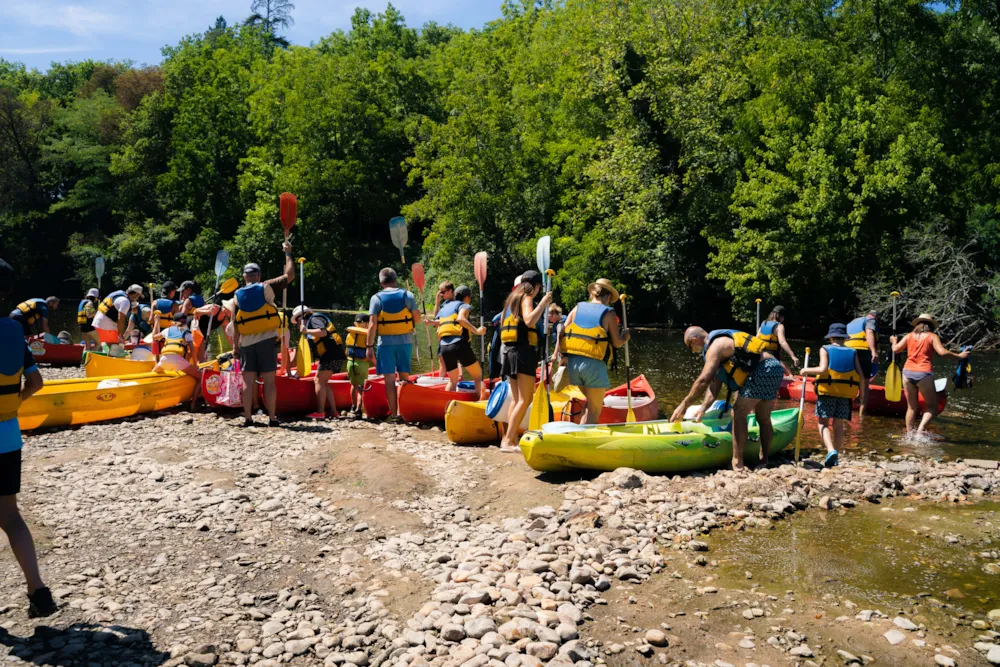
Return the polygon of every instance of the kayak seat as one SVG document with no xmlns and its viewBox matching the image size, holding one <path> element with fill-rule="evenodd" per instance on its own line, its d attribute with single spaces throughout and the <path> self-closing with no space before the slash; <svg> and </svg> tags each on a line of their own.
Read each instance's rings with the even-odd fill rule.
<svg viewBox="0 0 1000 667">
<path fill-rule="evenodd" d="M 549 422 L 542 425 L 541 429 L 543 434 L 561 434 L 584 431 L 594 427 L 588 425 L 578 424 L 571 422 Z"/>
<path fill-rule="evenodd" d="M 605 396 L 603 403 L 604 407 L 620 409 L 627 409 L 628 405 L 628 396 Z M 633 394 L 632 399 L 632 405 L 633 409 L 645 406 L 652 402 L 653 399 L 646 395 L 637 395 Z"/>
</svg>

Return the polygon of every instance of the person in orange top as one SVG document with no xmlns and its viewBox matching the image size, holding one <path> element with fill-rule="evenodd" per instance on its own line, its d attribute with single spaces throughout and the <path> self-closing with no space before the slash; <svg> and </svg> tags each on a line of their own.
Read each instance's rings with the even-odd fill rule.
<svg viewBox="0 0 1000 667">
<path fill-rule="evenodd" d="M 907 402 L 906 423 L 907 433 L 916 429 L 917 434 L 922 434 L 931 420 L 936 416 L 938 401 L 934 382 L 932 360 L 935 353 L 939 356 L 966 359 L 970 352 L 952 352 L 946 349 L 935 331 L 939 324 L 931 315 L 923 313 L 912 321 L 913 330 L 899 339 L 895 336 L 890 337 L 893 352 L 897 354 L 906 350 L 907 356 L 902 373 L 905 380 L 904 389 Z M 919 411 L 919 399 L 922 394 L 925 404 L 925 411 L 917 425 L 917 415 Z"/>
</svg>

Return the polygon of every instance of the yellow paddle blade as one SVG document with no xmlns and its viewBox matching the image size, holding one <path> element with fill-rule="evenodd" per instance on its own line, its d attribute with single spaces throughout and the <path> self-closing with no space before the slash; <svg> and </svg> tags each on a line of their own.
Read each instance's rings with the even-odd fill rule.
<svg viewBox="0 0 1000 667">
<path fill-rule="evenodd" d="M 544 382 L 538 382 L 536 388 L 530 408 L 529 425 L 529 430 L 536 430 L 541 429 L 542 425 L 549 422 L 549 411 L 548 394 Z"/>
<path fill-rule="evenodd" d="M 627 411 L 626 422 L 629 423 L 633 423 L 637 421 L 636 416 L 633 410 L 630 405 Z"/>
<path fill-rule="evenodd" d="M 885 396 L 888 401 L 895 402 L 900 401 L 902 397 L 901 376 L 901 371 L 894 361 L 887 370 L 885 382 Z"/>
<path fill-rule="evenodd" d="M 235 292 L 239 287 L 239 281 L 235 278 L 229 278 L 222 283 L 219 288 L 218 293 L 221 294 L 229 294 Z"/>
<path fill-rule="evenodd" d="M 296 364 L 297 374 L 299 378 L 306 377 L 311 372 L 312 362 L 312 358 L 311 349 L 309 345 L 308 338 L 303 334 L 299 339 L 296 356 Z"/>
</svg>

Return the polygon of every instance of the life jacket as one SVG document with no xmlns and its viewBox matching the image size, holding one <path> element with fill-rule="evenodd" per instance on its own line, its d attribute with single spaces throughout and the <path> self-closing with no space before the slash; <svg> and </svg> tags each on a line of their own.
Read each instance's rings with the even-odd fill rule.
<svg viewBox="0 0 1000 667">
<path fill-rule="evenodd" d="M 236 329 L 241 335 L 257 334 L 278 331 L 281 325 L 281 321 L 276 307 L 265 300 L 264 285 L 260 283 L 255 283 L 244 287 L 237 290 L 235 296 L 237 311 L 234 321 Z"/>
<path fill-rule="evenodd" d="M 119 314 L 119 312 L 114 305 L 114 301 L 122 297 L 127 297 L 126 291 L 118 290 L 110 294 L 99 304 L 98 308 L 99 312 L 103 314 L 113 322 L 117 323 Z"/>
<path fill-rule="evenodd" d="M 857 350 L 867 350 L 868 348 L 865 327 L 868 318 L 864 316 L 851 321 L 847 326 L 848 338 L 844 344 L 849 348 Z M 877 320 L 874 333 L 877 342 L 878 335 Z"/>
<path fill-rule="evenodd" d="M 757 335 L 758 338 L 765 342 L 765 350 L 772 353 L 780 354 L 781 350 L 778 337 L 776 331 L 779 322 L 775 320 L 768 320 L 761 325 Z"/>
<path fill-rule="evenodd" d="M 309 320 L 308 328 L 322 328 L 327 332 L 327 336 L 316 338 L 309 334 L 309 341 L 317 356 L 321 358 L 326 356 L 328 352 L 333 354 L 337 358 L 343 358 L 343 339 L 337 331 L 332 321 L 325 314 L 317 313 L 311 316 Z M 317 319 L 322 326 L 318 327 L 309 326 Z"/>
<path fill-rule="evenodd" d="M 529 329 L 521 317 L 516 316 L 508 310 L 504 310 L 502 322 L 500 329 L 500 341 L 508 345 L 517 344 L 526 344 L 532 347 L 538 346 L 538 333 L 536 329 Z M 518 303 L 519 309 L 522 305 Z"/>
<path fill-rule="evenodd" d="M 381 304 L 381 310 L 377 317 L 377 332 L 380 336 L 385 335 L 405 335 L 411 333 L 414 329 L 414 323 L 412 313 L 406 306 L 406 292 L 398 287 L 390 290 L 382 290 L 377 295 Z"/>
<path fill-rule="evenodd" d="M 159 298 L 154 303 L 154 316 L 159 315 L 161 328 L 169 327 L 174 323 L 175 319 L 173 311 L 176 302 L 167 298 Z"/>
<path fill-rule="evenodd" d="M 855 368 L 856 350 L 842 346 L 832 345 L 826 345 L 822 347 L 827 351 L 829 359 L 829 370 L 816 378 L 816 390 L 819 395 L 824 395 L 852 399 L 856 398 L 860 392 L 860 383 L 861 379 Z"/>
<path fill-rule="evenodd" d="M 765 343 L 759 338 L 740 331 L 728 329 L 710 331 L 703 353 L 703 358 L 707 357 L 707 352 L 714 340 L 721 337 L 727 337 L 733 340 L 735 347 L 735 354 L 724 362 L 717 372 L 717 376 L 724 382 L 730 391 L 735 391 L 741 388 L 750 374 L 755 370 L 761 359 L 761 355 L 765 350 Z"/>
<path fill-rule="evenodd" d="M 161 355 L 172 354 L 187 358 L 188 352 L 188 347 L 184 330 L 172 325 L 163 334 L 163 346 L 161 350 Z"/>
<path fill-rule="evenodd" d="M 93 317 L 86 312 L 89 305 L 93 309 L 93 304 L 89 298 L 85 298 L 78 304 L 78 309 L 77 322 L 81 329 L 81 331 L 85 333 L 94 330 L 91 324 Z"/>
<path fill-rule="evenodd" d="M 21 403 L 21 377 L 24 370 L 23 364 L 24 354 L 24 343 L 22 328 L 8 325 L 4 320 L 0 319 L 0 354 L 6 358 L 0 358 L 0 421 L 5 421 L 16 418 L 18 409 Z"/>
<path fill-rule="evenodd" d="M 205 300 L 203 296 L 199 294 L 193 294 L 186 299 L 190 304 L 189 308 L 185 314 L 191 317 L 194 313 L 195 309 L 203 307 L 205 304 Z"/>
<path fill-rule="evenodd" d="M 576 305 L 576 313 L 572 322 L 564 327 L 560 348 L 563 354 L 581 356 L 602 361 L 607 357 L 610 340 L 608 332 L 602 325 L 603 318 L 608 311 L 614 312 L 612 308 L 599 303 L 581 302 Z"/>
<path fill-rule="evenodd" d="M 12 311 L 12 316 L 16 319 L 20 321 L 25 331 L 35 328 L 37 322 L 40 326 L 40 320 L 47 315 L 45 314 L 47 310 L 45 299 L 35 298 L 19 303 L 14 311 Z"/>
<path fill-rule="evenodd" d="M 367 360 L 367 341 L 368 329 L 356 326 L 352 326 L 347 328 L 346 345 L 346 354 L 349 359 L 363 360 Z"/>
<path fill-rule="evenodd" d="M 438 339 L 458 337 L 466 341 L 470 340 L 469 331 L 458 322 L 458 313 L 462 306 L 466 305 L 463 301 L 457 300 L 450 300 L 443 305 L 440 310 L 438 315 L 439 323 L 437 334 Z"/>
<path fill-rule="evenodd" d="M 129 317 L 132 324 L 133 328 L 138 330 L 142 336 L 146 336 L 152 332 L 152 327 L 148 321 L 143 318 L 143 313 L 150 310 L 149 306 L 138 304 L 136 310 L 132 312 L 130 312 Z"/>
</svg>

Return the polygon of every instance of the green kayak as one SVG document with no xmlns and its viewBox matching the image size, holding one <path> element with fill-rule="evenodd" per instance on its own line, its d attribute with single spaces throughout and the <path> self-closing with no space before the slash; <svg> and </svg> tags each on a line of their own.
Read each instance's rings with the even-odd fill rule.
<svg viewBox="0 0 1000 667">
<path fill-rule="evenodd" d="M 561 422 L 548 423 L 539 431 L 528 431 L 520 440 L 521 451 L 530 467 L 543 472 L 565 471 L 579 469 L 610 471 L 623 467 L 658 473 L 669 473 L 728 467 L 732 457 L 732 441 L 730 418 L 693 422 L 686 421 L 679 424 L 664 420 L 641 423 L 590 426 Z M 794 440 L 798 426 L 798 408 L 772 412 L 774 435 L 771 446 L 771 454 L 781 451 Z M 760 445 L 759 428 L 752 414 L 748 418 L 749 432 L 744 459 L 749 463 L 758 459 Z"/>
</svg>

